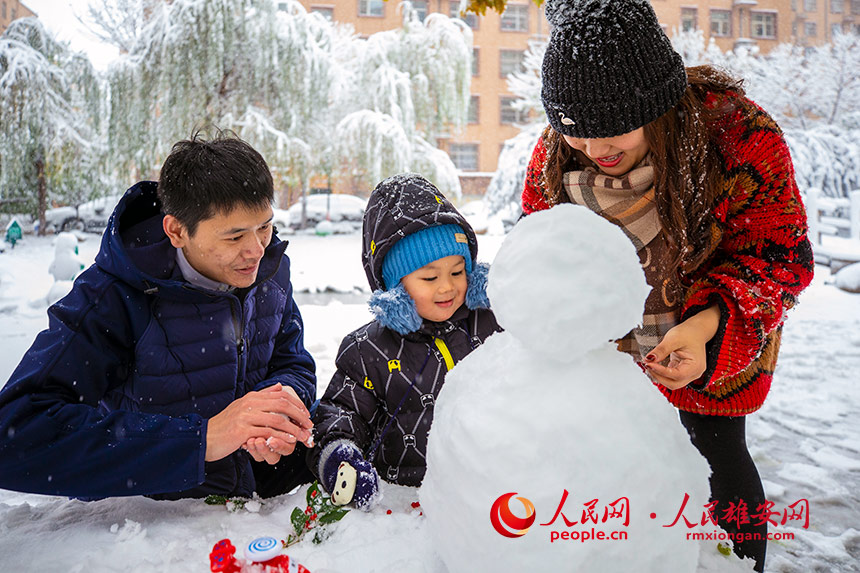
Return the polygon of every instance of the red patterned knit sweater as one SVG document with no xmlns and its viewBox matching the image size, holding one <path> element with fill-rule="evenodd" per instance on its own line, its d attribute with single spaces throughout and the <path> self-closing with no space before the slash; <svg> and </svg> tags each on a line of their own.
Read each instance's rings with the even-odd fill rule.
<svg viewBox="0 0 860 573">
<path fill-rule="evenodd" d="M 726 107 L 732 111 L 721 120 L 715 131 L 721 133 L 717 142 L 723 161 L 722 179 L 725 190 L 714 209 L 717 225 L 713 232 L 719 237 L 716 249 L 705 263 L 682 280 L 686 290 L 680 317 L 681 321 L 715 303 L 721 308 L 721 321 L 717 334 L 707 347 L 707 370 L 700 379 L 683 388 L 673 391 L 656 384 L 673 405 L 682 410 L 701 414 L 735 416 L 751 413 L 761 407 L 770 387 L 779 347 L 782 323 L 800 292 L 811 282 L 814 266 L 811 248 L 807 238 L 806 214 L 796 185 L 788 148 L 777 125 L 769 115 L 748 99 L 731 94 L 710 97 L 706 105 Z M 528 168 L 522 200 L 523 212 L 527 214 L 550 207 L 543 190 L 543 175 L 546 153 L 541 139 L 536 145 Z"/>
</svg>

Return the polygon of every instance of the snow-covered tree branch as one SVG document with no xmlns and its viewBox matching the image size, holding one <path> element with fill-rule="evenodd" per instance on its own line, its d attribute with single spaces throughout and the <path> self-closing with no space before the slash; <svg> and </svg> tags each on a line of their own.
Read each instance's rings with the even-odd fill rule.
<svg viewBox="0 0 860 573">
<path fill-rule="evenodd" d="M 50 200 L 78 204 L 101 191 L 98 165 L 101 152 L 97 137 L 101 95 L 97 78 L 88 60 L 81 55 L 70 52 L 65 45 L 57 42 L 34 17 L 14 21 L 0 38 L 0 157 L 0 198 L 14 207 L 14 211 L 37 213 L 44 233 L 44 213 Z"/>
</svg>

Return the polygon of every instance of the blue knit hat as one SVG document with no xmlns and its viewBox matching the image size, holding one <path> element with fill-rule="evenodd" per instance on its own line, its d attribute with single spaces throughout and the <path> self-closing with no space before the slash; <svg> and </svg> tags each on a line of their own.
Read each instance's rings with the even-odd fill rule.
<svg viewBox="0 0 860 573">
<path fill-rule="evenodd" d="M 397 285 L 402 277 L 434 261 L 448 256 L 459 255 L 464 257 L 467 273 L 471 273 L 472 267 L 471 254 L 467 236 L 461 226 L 453 224 L 446 224 L 429 227 L 407 236 L 396 242 L 385 256 L 382 269 L 384 283 L 386 289 L 390 289 Z"/>
</svg>

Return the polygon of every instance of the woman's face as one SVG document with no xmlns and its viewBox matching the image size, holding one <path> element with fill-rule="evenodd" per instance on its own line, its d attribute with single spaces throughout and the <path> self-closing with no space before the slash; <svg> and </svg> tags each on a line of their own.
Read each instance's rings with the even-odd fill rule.
<svg viewBox="0 0 860 573">
<path fill-rule="evenodd" d="M 580 138 L 564 135 L 564 140 L 574 149 L 579 151 L 595 164 L 602 173 L 612 176 L 621 176 L 633 169 L 645 156 L 650 150 L 644 134 L 644 126 L 622 135 L 606 138 Z"/>
</svg>

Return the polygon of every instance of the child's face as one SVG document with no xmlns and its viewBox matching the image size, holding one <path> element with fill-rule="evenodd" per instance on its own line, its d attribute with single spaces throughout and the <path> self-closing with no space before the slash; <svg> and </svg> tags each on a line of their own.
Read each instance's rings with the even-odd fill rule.
<svg viewBox="0 0 860 573">
<path fill-rule="evenodd" d="M 458 308 L 464 303 L 467 287 L 467 281 L 464 257 L 457 255 L 451 255 L 432 262 L 404 276 L 401 280 L 407 292 L 415 302 L 418 314 L 423 318 L 430 321 L 439 322 L 449 319 Z"/>
</svg>

